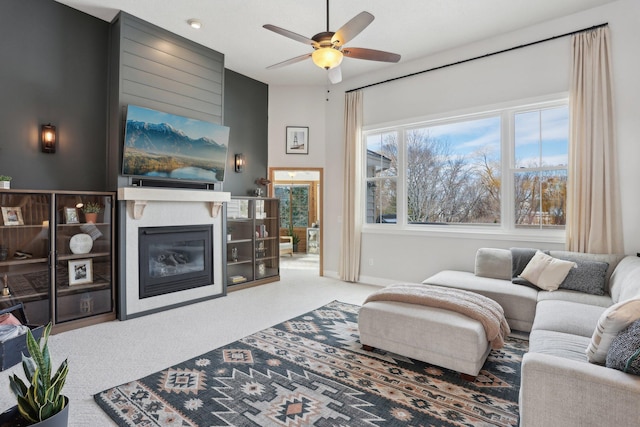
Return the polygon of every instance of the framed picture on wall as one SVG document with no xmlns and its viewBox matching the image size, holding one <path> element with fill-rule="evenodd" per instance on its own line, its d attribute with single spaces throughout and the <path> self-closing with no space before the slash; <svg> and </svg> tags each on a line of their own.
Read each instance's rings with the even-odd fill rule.
<svg viewBox="0 0 640 427">
<path fill-rule="evenodd" d="M 84 284 L 89 284 L 93 282 L 92 265 L 92 259 L 83 259 L 81 260 L 72 260 L 68 261 L 69 286 Z"/>
<path fill-rule="evenodd" d="M 286 126 L 286 154 L 309 154 L 309 127 L 302 127 Z"/>
<path fill-rule="evenodd" d="M 20 225 L 24 225 L 23 217 L 22 214 L 21 207 L 1 207 L 2 213 L 3 223 L 5 226 Z"/>
</svg>

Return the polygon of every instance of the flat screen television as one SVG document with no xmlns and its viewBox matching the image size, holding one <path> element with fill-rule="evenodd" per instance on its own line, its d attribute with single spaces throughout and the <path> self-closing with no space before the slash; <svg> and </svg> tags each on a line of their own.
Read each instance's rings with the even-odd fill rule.
<svg viewBox="0 0 640 427">
<path fill-rule="evenodd" d="M 194 119 L 158 111 L 129 104 L 127 109 L 123 151 L 122 174 L 143 179 L 179 181 L 212 184 L 224 182 L 230 128 L 209 122 Z"/>
</svg>

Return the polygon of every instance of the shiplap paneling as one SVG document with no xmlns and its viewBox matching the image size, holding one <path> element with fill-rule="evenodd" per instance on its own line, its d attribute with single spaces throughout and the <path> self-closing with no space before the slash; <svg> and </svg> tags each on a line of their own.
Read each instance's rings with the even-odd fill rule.
<svg viewBox="0 0 640 427">
<path fill-rule="evenodd" d="M 128 184 L 128 179 L 120 176 L 120 170 L 126 110 L 126 106 L 131 104 L 218 124 L 223 124 L 224 81 L 224 55 L 123 12 L 121 12 L 111 24 L 110 102 L 109 115 L 109 155 L 110 169 L 109 184 L 112 189 Z"/>
</svg>

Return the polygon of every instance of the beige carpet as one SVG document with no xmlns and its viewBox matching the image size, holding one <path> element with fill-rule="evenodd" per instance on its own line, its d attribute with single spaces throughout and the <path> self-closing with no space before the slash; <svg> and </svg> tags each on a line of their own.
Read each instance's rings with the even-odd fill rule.
<svg viewBox="0 0 640 427">
<path fill-rule="evenodd" d="M 300 270 L 313 270 L 318 273 L 319 269 L 319 254 L 294 253 L 293 256 L 287 255 L 282 255 L 280 265 L 281 270 L 297 269 Z"/>
<path fill-rule="evenodd" d="M 64 393 L 71 398 L 69 426 L 111 426 L 115 425 L 93 400 L 93 394 L 125 382 L 145 376 L 229 343 L 335 300 L 361 305 L 366 297 L 378 287 L 347 283 L 320 277 L 311 269 L 283 268 L 281 272 L 282 281 L 230 293 L 225 297 L 127 321 L 114 321 L 58 334 L 50 338 L 51 351 L 56 367 L 65 357 L 69 359 L 70 370 Z M 0 410 L 4 411 L 15 404 L 13 395 L 9 389 L 8 375 L 15 372 L 22 376 L 21 365 L 16 366 L 0 373 Z"/>
</svg>

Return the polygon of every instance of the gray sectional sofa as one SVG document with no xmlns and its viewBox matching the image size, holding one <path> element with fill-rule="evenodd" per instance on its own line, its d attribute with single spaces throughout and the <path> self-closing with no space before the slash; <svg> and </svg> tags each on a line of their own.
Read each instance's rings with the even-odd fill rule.
<svg viewBox="0 0 640 427">
<path fill-rule="evenodd" d="M 530 332 L 529 352 L 523 357 L 521 379 L 520 402 L 520 426 L 640 426 L 640 377 L 587 361 L 586 352 L 600 316 L 610 305 L 626 300 L 640 297 L 640 257 L 630 256 L 584 254 L 561 251 L 550 251 L 548 255 L 573 261 L 595 264 L 605 262 L 603 295 L 595 295 L 592 288 L 587 292 L 561 288 L 554 291 L 544 291 L 533 287 L 512 283 L 514 268 L 511 251 L 506 249 L 482 248 L 476 253 L 475 272 L 444 270 L 423 281 L 423 283 L 469 290 L 486 296 L 496 301 L 502 306 L 511 329 Z M 590 273 L 578 279 L 586 282 L 598 274 Z"/>
</svg>

